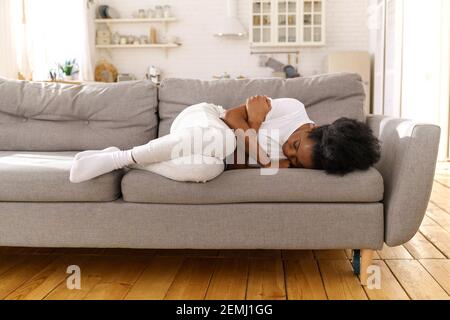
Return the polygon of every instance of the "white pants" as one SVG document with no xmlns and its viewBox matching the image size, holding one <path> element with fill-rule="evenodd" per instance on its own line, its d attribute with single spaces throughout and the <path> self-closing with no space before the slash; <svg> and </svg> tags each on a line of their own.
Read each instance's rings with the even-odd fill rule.
<svg viewBox="0 0 450 320">
<path fill-rule="evenodd" d="M 133 155 L 138 165 L 132 165 L 133 168 L 152 172 L 173 180 L 185 182 L 207 182 L 219 176 L 225 169 L 224 159 L 235 152 L 236 144 L 236 139 L 233 131 L 222 121 L 225 111 L 221 106 L 206 103 L 202 103 L 187 108 L 177 116 L 171 127 L 169 135 L 153 140 L 146 145 L 134 148 Z"/>
</svg>

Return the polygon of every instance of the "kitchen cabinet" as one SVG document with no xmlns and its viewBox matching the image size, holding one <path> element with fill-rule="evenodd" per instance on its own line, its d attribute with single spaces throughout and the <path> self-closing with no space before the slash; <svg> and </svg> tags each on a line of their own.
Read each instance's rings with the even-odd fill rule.
<svg viewBox="0 0 450 320">
<path fill-rule="evenodd" d="M 276 47 L 323 46 L 325 43 L 325 0 L 250 0 L 251 7 L 250 10 L 251 14 L 250 25 L 250 42 L 252 47 Z"/>
</svg>

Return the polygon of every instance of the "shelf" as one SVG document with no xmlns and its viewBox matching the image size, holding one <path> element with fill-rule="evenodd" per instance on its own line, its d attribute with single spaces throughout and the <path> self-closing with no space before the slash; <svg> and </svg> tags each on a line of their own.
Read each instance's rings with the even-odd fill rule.
<svg viewBox="0 0 450 320">
<path fill-rule="evenodd" d="M 170 23 L 178 21 L 178 19 L 174 17 L 168 18 L 153 18 L 137 19 L 133 18 L 125 19 L 95 19 L 94 21 L 99 27 L 106 26 L 109 30 L 112 35 L 113 32 L 113 25 L 136 24 L 145 24 L 160 23 L 164 25 L 166 35 Z M 97 44 L 94 48 L 101 50 L 105 50 L 112 58 L 112 49 L 160 49 L 164 50 L 167 58 L 169 49 L 180 47 L 181 44 L 175 43 L 167 43 L 165 44 L 128 44 L 124 45 L 118 44 L 111 44 L 105 45 Z"/>
<path fill-rule="evenodd" d="M 95 23 L 100 24 L 120 24 L 141 23 L 162 23 L 175 22 L 179 20 L 176 18 L 154 18 L 136 19 L 132 18 L 130 19 L 94 19 Z"/>
<path fill-rule="evenodd" d="M 127 45 L 96 45 L 97 50 L 98 49 L 128 49 L 149 48 L 159 48 L 163 49 L 176 48 L 180 46 L 180 44 L 176 44 L 173 43 L 169 44 L 156 44 L 136 45 L 131 45 L 133 44 Z"/>
</svg>

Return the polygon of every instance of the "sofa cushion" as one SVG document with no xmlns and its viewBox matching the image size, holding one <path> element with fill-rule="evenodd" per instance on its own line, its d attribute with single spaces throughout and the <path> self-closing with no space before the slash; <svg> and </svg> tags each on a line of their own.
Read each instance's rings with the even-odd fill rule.
<svg viewBox="0 0 450 320">
<path fill-rule="evenodd" d="M 91 181 L 79 184 L 73 184 L 69 182 L 69 174 L 75 152 L 0 152 L 0 202 L 103 202 L 117 200 L 120 196 L 120 183 L 123 173 L 118 171 L 105 175 Z"/>
<path fill-rule="evenodd" d="M 138 170 L 132 170 L 125 175 L 122 181 L 122 191 L 124 200 L 128 202 L 145 203 L 178 204 L 218 204 L 241 203 L 283 203 L 287 202 L 302 203 L 370 203 L 383 201 L 383 179 L 377 170 L 373 168 L 367 171 L 354 173 L 343 176 L 329 175 L 322 171 L 299 169 L 281 169 L 278 174 L 271 176 L 260 176 L 260 170 L 256 169 L 226 171 L 216 179 L 204 184 L 176 182 L 152 173 Z"/>
<path fill-rule="evenodd" d="M 110 84 L 93 84 L 69 85 L 7 80 L 0 78 L 0 150 L 11 151 L 21 150 L 34 151 L 69 151 L 93 149 L 101 149 L 111 146 L 122 148 L 128 148 L 146 143 L 157 136 L 157 89 L 150 81 L 141 81 Z"/>
<path fill-rule="evenodd" d="M 363 84 L 360 76 L 355 74 L 341 73 L 285 80 L 279 79 L 264 79 L 205 81 L 186 79 L 167 79 L 162 82 L 159 92 L 159 110 L 160 118 L 159 137 L 169 133 L 171 124 L 177 115 L 188 106 L 203 102 L 207 102 L 220 105 L 227 109 L 241 105 L 245 102 L 248 97 L 255 95 L 265 95 L 275 98 L 295 98 L 304 103 L 310 118 L 320 125 L 328 124 L 341 117 L 347 117 L 362 121 L 365 120 L 364 108 L 365 96 Z"/>
</svg>

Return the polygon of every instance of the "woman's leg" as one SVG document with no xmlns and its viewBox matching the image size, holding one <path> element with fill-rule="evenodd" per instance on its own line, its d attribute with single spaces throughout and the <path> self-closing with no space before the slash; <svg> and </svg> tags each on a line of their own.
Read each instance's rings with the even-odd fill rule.
<svg viewBox="0 0 450 320">
<path fill-rule="evenodd" d="M 202 155 L 208 157 L 223 159 L 234 152 L 236 144 L 235 136 L 231 129 L 227 128 L 207 127 L 191 127 L 184 128 L 174 131 L 168 135 L 151 141 L 145 145 L 136 147 L 132 149 L 132 155 L 137 164 L 150 164 L 186 157 L 192 155 Z"/>
<path fill-rule="evenodd" d="M 169 135 L 151 141 L 145 145 L 133 148 L 132 150 L 107 152 L 103 151 L 89 151 L 77 155 L 71 170 L 70 177 L 71 182 L 77 183 L 86 181 L 115 170 L 136 164 L 143 166 L 168 161 L 193 155 L 199 155 L 216 158 L 222 160 L 235 151 L 235 138 L 233 133 L 220 118 L 221 108 L 216 106 L 208 104 L 201 104 L 189 108 L 182 112 L 176 119 Z M 189 125 L 198 125 L 190 128 Z"/>
<path fill-rule="evenodd" d="M 185 157 L 167 161 L 146 165 L 137 165 L 130 166 L 134 169 L 138 169 L 148 171 L 162 176 L 169 179 L 181 182 L 189 182 L 204 183 L 213 180 L 225 171 L 225 165 L 223 160 L 216 158 L 197 155 L 193 155 Z"/>
<path fill-rule="evenodd" d="M 108 152 L 102 151 L 85 153 L 86 156 L 78 155 L 76 156 L 70 172 L 70 181 L 74 183 L 78 183 L 90 180 L 101 175 L 132 165 L 136 164 L 144 166 L 190 156 L 191 155 L 197 155 L 216 158 L 222 160 L 232 152 L 231 146 L 234 146 L 234 142 L 226 142 L 227 136 L 223 131 L 216 128 L 190 128 L 181 130 L 158 139 L 153 140 L 147 144 L 125 151 L 116 151 Z"/>
<path fill-rule="evenodd" d="M 224 159 L 228 156 L 233 153 L 236 147 L 236 139 L 234 133 L 225 123 L 221 118 L 224 116 L 225 110 L 221 107 L 213 104 L 205 103 L 201 103 L 189 107 L 184 110 L 177 116 L 172 125 L 170 130 L 170 134 L 164 137 L 151 141 L 146 145 L 133 148 L 133 157 L 138 164 L 150 164 L 174 159 L 194 154 L 200 154 L 209 157 L 213 157 Z"/>
</svg>

